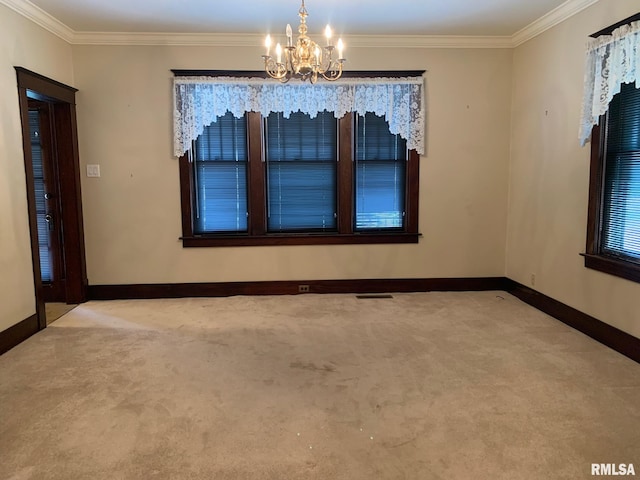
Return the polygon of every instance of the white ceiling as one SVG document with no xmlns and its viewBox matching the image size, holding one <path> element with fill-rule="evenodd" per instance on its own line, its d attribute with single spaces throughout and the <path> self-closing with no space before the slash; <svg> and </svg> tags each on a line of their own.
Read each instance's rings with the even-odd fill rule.
<svg viewBox="0 0 640 480">
<path fill-rule="evenodd" d="M 0 0 L 0 4 L 5 5 L 71 44 L 116 45 L 167 45 L 254 46 L 262 45 L 265 34 L 270 33 L 277 41 L 284 41 L 284 30 L 287 22 L 297 31 L 299 0 L 242 0 L 235 2 L 219 0 Z M 516 47 L 600 0 L 305 0 L 309 15 L 308 22 L 310 35 L 317 40 L 329 22 L 337 35 L 346 40 L 348 47 L 447 48 L 511 48 Z"/>
<path fill-rule="evenodd" d="M 440 35 L 511 36 L 563 4 L 566 0 L 305 0 L 309 15 L 308 22 L 311 32 L 320 33 L 328 22 L 339 35 Z M 184 33 L 240 33 L 257 34 L 283 32 L 287 22 L 295 26 L 299 23 L 297 13 L 301 0 L 242 0 L 237 2 L 216 0 L 31 0 L 32 4 L 38 7 L 75 32 Z M 8 3 L 30 3 L 26 0 L 12 0 Z"/>
</svg>

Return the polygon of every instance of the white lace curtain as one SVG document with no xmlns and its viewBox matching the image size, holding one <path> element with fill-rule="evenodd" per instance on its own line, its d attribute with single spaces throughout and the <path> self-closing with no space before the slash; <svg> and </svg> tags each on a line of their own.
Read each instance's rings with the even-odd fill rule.
<svg viewBox="0 0 640 480">
<path fill-rule="evenodd" d="M 599 117 L 605 113 L 614 95 L 620 92 L 621 84 L 636 82 L 636 87 L 640 87 L 640 22 L 634 22 L 614 30 L 611 35 L 605 35 L 590 40 L 587 46 L 584 94 L 584 98 L 580 131 L 580 141 L 583 147 L 590 138 L 592 127 L 598 124 Z"/>
<path fill-rule="evenodd" d="M 292 113 L 299 111 L 309 114 L 312 118 L 322 111 L 334 112 L 334 117 L 339 118 L 348 112 L 365 113 L 370 112 L 386 117 L 391 133 L 398 134 L 407 141 L 407 147 L 424 155 L 425 106 L 423 90 L 423 77 L 405 78 L 377 78 L 343 79 L 330 83 L 291 83 L 283 85 L 276 81 L 252 78 L 206 77 L 174 77 L 174 154 L 180 157 L 191 147 L 191 143 L 215 120 L 229 112 L 238 118 L 251 111 L 258 112 L 265 116 L 272 112 L 282 112 L 286 118 Z"/>
</svg>

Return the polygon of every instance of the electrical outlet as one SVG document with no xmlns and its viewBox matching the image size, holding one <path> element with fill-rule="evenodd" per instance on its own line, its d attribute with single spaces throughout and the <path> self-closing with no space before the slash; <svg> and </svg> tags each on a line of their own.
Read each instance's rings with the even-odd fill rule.
<svg viewBox="0 0 640 480">
<path fill-rule="evenodd" d="M 304 285 L 300 284 L 302 285 L 298 285 L 298 292 L 301 293 L 306 293 L 310 292 L 310 286 L 308 285 Z"/>
</svg>

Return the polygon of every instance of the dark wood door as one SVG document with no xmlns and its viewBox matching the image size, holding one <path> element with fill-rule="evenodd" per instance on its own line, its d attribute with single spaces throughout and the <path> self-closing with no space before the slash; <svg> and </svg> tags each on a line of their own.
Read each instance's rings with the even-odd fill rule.
<svg viewBox="0 0 640 480">
<path fill-rule="evenodd" d="M 62 206 L 60 202 L 60 192 L 55 144 L 56 140 L 52 108 L 51 104 L 45 101 L 30 99 L 28 112 L 32 162 L 34 175 L 34 186 L 39 254 L 43 297 L 45 302 L 66 302 L 62 234 Z"/>
</svg>

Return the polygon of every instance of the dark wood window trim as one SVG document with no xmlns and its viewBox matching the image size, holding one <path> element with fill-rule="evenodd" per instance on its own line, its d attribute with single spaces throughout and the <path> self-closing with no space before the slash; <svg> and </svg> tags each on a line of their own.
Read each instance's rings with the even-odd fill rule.
<svg viewBox="0 0 640 480">
<path fill-rule="evenodd" d="M 601 247 L 602 213 L 602 203 L 604 184 L 604 171 L 606 155 L 606 137 L 608 117 L 606 114 L 600 117 L 599 124 L 593 127 L 591 138 L 591 150 L 589 196 L 587 227 L 587 238 L 586 253 L 583 254 L 585 267 L 632 281 L 640 283 L 640 264 L 624 259 L 604 254 Z M 640 20 L 640 13 L 639 13 L 603 29 L 591 35 L 594 39 L 603 35 L 610 35 L 615 29 L 632 22 Z"/>
<path fill-rule="evenodd" d="M 179 159 L 182 213 L 183 247 L 246 246 L 343 244 L 378 244 L 417 243 L 420 236 L 418 231 L 419 155 L 415 150 L 410 150 L 407 162 L 407 173 L 405 227 L 403 231 L 397 232 L 355 232 L 353 226 L 353 114 L 348 114 L 339 120 L 338 201 L 338 233 L 305 233 L 297 234 L 267 233 L 266 228 L 265 191 L 265 171 L 262 160 L 262 116 L 258 113 L 250 111 L 247 115 L 249 155 L 249 170 L 248 174 L 249 192 L 248 206 L 249 214 L 248 233 L 230 235 L 210 234 L 194 235 L 193 214 L 193 198 L 194 186 L 193 169 L 187 153 Z"/>
<path fill-rule="evenodd" d="M 620 27 L 631 23 L 640 20 L 640 13 L 638 13 L 605 28 L 597 32 L 590 35 L 593 39 L 604 35 L 609 35 L 616 29 Z"/>
<path fill-rule="evenodd" d="M 171 71 L 175 77 L 195 76 L 198 77 L 208 76 L 213 77 L 229 77 L 252 78 L 267 78 L 266 72 L 260 70 L 256 71 L 214 70 L 196 70 L 172 69 Z M 423 75 L 426 71 L 422 70 L 390 71 L 344 71 L 341 78 L 376 78 L 380 77 L 387 78 L 393 78 L 414 77 Z"/>
<path fill-rule="evenodd" d="M 353 188 L 354 115 L 348 114 L 339 121 L 338 198 L 338 232 L 306 233 L 297 234 L 267 233 L 266 228 L 265 181 L 263 163 L 263 119 L 259 113 L 249 112 L 247 116 L 249 157 L 248 176 L 248 204 L 249 216 L 248 233 L 227 235 L 215 234 L 194 235 L 193 214 L 193 194 L 195 185 L 188 153 L 179 158 L 182 216 L 183 247 L 293 245 L 348 244 L 384 244 L 417 243 L 421 235 L 418 231 L 419 176 L 420 155 L 414 150 L 409 150 L 406 175 L 407 179 L 405 205 L 405 227 L 403 231 L 355 232 L 353 224 Z M 261 71 L 181 70 L 171 70 L 175 76 L 198 76 L 265 77 L 265 73 Z M 342 74 L 347 78 L 388 77 L 396 78 L 422 75 L 425 71 L 355 71 Z"/>
</svg>

